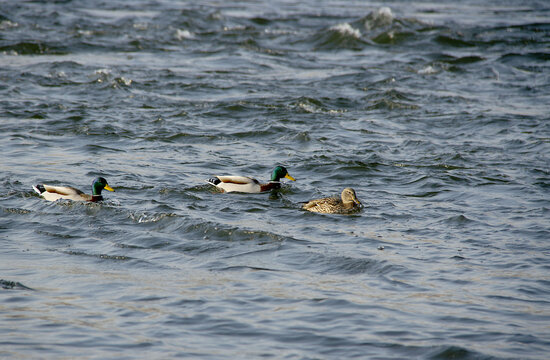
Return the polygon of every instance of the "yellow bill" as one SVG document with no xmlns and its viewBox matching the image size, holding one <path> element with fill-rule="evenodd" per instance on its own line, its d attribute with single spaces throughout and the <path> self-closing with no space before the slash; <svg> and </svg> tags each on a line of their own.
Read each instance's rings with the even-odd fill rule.
<svg viewBox="0 0 550 360">
<path fill-rule="evenodd" d="M 108 185 L 105 185 L 104 189 L 109 191 L 114 192 L 115 190 L 107 184 Z"/>
</svg>

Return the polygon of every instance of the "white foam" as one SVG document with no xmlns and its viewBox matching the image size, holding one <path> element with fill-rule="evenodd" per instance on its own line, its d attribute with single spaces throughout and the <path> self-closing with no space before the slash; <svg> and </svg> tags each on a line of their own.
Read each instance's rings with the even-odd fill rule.
<svg viewBox="0 0 550 360">
<path fill-rule="evenodd" d="M 82 35 L 83 36 L 92 36 L 93 34 L 94 33 L 90 30 L 78 30 L 78 34 Z"/>
<path fill-rule="evenodd" d="M 316 111 L 316 107 L 315 109 L 312 105 L 301 102 L 297 106 L 306 112 L 309 113 L 315 113 Z"/>
<path fill-rule="evenodd" d="M 394 19 L 394 15 L 389 7 L 382 7 L 377 10 L 371 13 L 367 16 L 364 24 L 366 29 L 369 30 L 376 28 L 390 25 Z"/>
<path fill-rule="evenodd" d="M 174 36 L 177 40 L 192 39 L 196 36 L 191 32 L 187 30 L 176 29 L 176 32 Z"/>
<path fill-rule="evenodd" d="M 387 7 L 382 7 L 377 10 L 376 15 L 379 18 L 386 20 L 392 21 L 394 18 L 394 16 L 391 10 L 391 8 Z"/>
<path fill-rule="evenodd" d="M 133 25 L 133 28 L 137 30 L 147 30 L 149 26 L 148 23 L 142 22 L 138 23 L 134 23 Z"/>
<path fill-rule="evenodd" d="M 110 69 L 103 68 L 105 69 L 99 69 L 95 71 L 95 74 L 104 75 L 108 75 L 112 72 L 111 71 Z"/>
<path fill-rule="evenodd" d="M 4 20 L 0 22 L 0 30 L 3 30 L 11 28 L 18 27 L 19 25 L 18 23 L 9 21 L 10 20 Z"/>
<path fill-rule="evenodd" d="M 133 81 L 131 79 L 127 79 L 123 77 L 120 77 L 119 79 L 119 83 L 121 83 L 127 86 L 130 86 L 131 85 Z"/>
<path fill-rule="evenodd" d="M 344 35 L 349 35 L 359 39 L 361 37 L 361 33 L 359 30 L 355 29 L 348 23 L 341 23 L 343 24 L 338 24 L 331 27 L 330 30 L 336 31 Z"/>
<path fill-rule="evenodd" d="M 67 76 L 65 72 L 64 71 L 60 71 L 58 72 L 53 72 L 49 74 L 48 75 L 49 78 L 67 78 Z"/>
<path fill-rule="evenodd" d="M 427 74 L 433 74 L 437 73 L 437 70 L 430 65 L 422 69 L 417 71 L 418 74 L 426 75 Z"/>
</svg>

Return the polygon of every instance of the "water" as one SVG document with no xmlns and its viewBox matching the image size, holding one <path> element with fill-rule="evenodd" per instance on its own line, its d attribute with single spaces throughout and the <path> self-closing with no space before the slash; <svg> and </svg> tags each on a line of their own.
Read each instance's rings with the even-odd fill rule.
<svg viewBox="0 0 550 360">
<path fill-rule="evenodd" d="M 0 300 L 0 356 L 4 358 L 58 358 L 335 359 L 546 359 L 550 350 L 550 247 L 550 171 L 549 70 L 550 8 L 545 1 L 509 2 L 469 2 L 260 1 L 256 2 L 94 1 L 0 2 Z M 267 180 L 275 164 L 283 164 L 297 180 L 269 194 L 219 194 L 204 181 L 215 174 L 245 174 Z M 101 204 L 47 203 L 31 191 L 36 183 L 71 184 L 89 192 L 92 179 L 102 174 L 116 190 Z M 364 205 L 362 212 L 347 216 L 313 214 L 300 210 L 300 204 L 313 198 L 335 195 L 351 185 Z"/>
</svg>

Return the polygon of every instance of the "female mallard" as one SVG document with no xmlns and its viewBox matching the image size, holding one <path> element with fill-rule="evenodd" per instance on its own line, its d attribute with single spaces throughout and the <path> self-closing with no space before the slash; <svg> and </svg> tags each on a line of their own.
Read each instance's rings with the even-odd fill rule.
<svg viewBox="0 0 550 360">
<path fill-rule="evenodd" d="M 110 191 L 114 191 L 103 177 L 97 177 L 92 184 L 92 195 L 85 194 L 82 191 L 72 187 L 66 186 L 52 186 L 44 184 L 40 184 L 32 187 L 35 191 L 49 201 L 54 201 L 62 199 L 77 201 L 89 201 L 94 202 L 103 200 L 101 193 L 103 189 Z"/>
<path fill-rule="evenodd" d="M 276 166 L 272 173 L 271 180 L 267 183 L 262 184 L 254 178 L 241 176 L 216 176 L 206 181 L 209 183 L 226 192 L 258 193 L 280 188 L 281 186 L 280 180 L 282 177 L 295 181 L 293 177 L 289 175 L 287 169 L 282 166 Z"/>
<path fill-rule="evenodd" d="M 356 195 L 355 191 L 351 188 L 345 188 L 341 194 L 341 199 L 335 198 L 324 198 L 320 199 L 312 200 L 302 206 L 303 209 L 313 212 L 324 213 L 337 213 L 335 214 L 349 213 L 360 209 L 361 204 Z"/>
</svg>

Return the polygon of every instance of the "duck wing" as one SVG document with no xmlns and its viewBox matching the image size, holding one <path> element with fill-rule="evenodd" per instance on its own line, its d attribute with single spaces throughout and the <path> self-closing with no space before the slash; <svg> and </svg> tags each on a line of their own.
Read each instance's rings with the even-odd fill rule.
<svg viewBox="0 0 550 360">
<path fill-rule="evenodd" d="M 93 197 L 84 193 L 80 190 L 73 187 L 67 186 L 54 186 L 43 184 L 33 186 L 34 190 L 42 196 L 49 201 L 55 201 L 60 199 L 64 199 L 78 201 L 88 201 Z"/>
<path fill-rule="evenodd" d="M 342 203 L 340 199 L 336 198 L 328 197 L 330 198 L 324 198 L 312 200 L 302 206 L 303 209 L 316 212 L 331 212 L 338 208 L 342 206 Z"/>
<path fill-rule="evenodd" d="M 73 187 L 67 186 L 52 186 L 44 184 L 43 183 L 43 187 L 47 193 L 55 193 L 63 196 L 80 195 L 85 195 L 82 191 Z"/>
<path fill-rule="evenodd" d="M 252 184 L 259 184 L 259 181 L 255 179 L 250 177 L 240 176 L 217 176 L 217 177 L 221 182 L 225 183 L 229 183 L 241 185 Z"/>
</svg>

